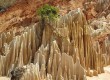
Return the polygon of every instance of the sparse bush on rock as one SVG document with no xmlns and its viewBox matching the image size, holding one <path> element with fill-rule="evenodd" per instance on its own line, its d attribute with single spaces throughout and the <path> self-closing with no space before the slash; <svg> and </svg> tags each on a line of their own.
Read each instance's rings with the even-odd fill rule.
<svg viewBox="0 0 110 80">
<path fill-rule="evenodd" d="M 12 5 L 17 1 L 15 0 L 0 0 L 0 6 L 4 8 L 6 8 Z"/>
</svg>

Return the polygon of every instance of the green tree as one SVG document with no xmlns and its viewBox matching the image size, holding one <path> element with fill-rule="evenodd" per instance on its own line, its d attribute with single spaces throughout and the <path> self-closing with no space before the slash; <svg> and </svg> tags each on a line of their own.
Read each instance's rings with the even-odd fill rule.
<svg viewBox="0 0 110 80">
<path fill-rule="evenodd" d="M 50 22 L 54 20 L 58 17 L 58 8 L 55 7 L 48 4 L 44 4 L 46 5 L 41 6 L 38 10 L 37 12 L 40 17 L 41 23 L 41 29 L 42 33 L 41 31 L 41 37 L 43 34 L 43 32 L 47 22 L 48 20 Z M 50 26 L 50 23 L 49 24 Z"/>
<path fill-rule="evenodd" d="M 48 21 L 55 20 L 58 16 L 58 8 L 55 7 L 48 4 L 47 4 L 43 5 L 43 6 L 39 8 L 37 12 L 38 12 L 38 16 L 39 14 L 41 18 L 41 25 L 43 31 L 46 23 L 46 20 L 50 20 Z"/>
<path fill-rule="evenodd" d="M 58 16 L 58 8 L 55 7 L 47 4 L 44 5 L 38 9 L 38 15 L 40 15 L 41 19 L 41 29 L 42 33 L 41 31 L 41 37 L 43 34 L 43 32 L 46 25 L 46 23 L 49 19 L 49 22 L 55 20 Z M 51 50 L 50 51 L 51 47 L 50 49 L 51 43 L 51 37 L 49 40 L 49 54 Z M 42 36 L 41 39 L 42 41 Z"/>
</svg>

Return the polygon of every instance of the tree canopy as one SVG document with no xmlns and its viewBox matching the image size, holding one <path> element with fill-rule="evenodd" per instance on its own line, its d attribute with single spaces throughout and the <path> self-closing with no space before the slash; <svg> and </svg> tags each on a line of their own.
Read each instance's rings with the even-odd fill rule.
<svg viewBox="0 0 110 80">
<path fill-rule="evenodd" d="M 44 5 L 38 9 L 38 15 L 39 15 L 44 18 L 53 19 L 57 18 L 58 16 L 58 8 L 55 7 L 48 4 L 46 4 Z"/>
</svg>

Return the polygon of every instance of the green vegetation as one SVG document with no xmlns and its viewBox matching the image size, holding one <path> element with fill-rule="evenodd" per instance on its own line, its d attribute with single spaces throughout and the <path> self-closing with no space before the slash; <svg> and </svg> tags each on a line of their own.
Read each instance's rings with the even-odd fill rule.
<svg viewBox="0 0 110 80">
<path fill-rule="evenodd" d="M 58 9 L 56 7 L 46 4 L 45 5 L 39 8 L 38 11 L 38 15 L 42 16 L 41 17 L 41 18 L 50 19 L 48 20 L 53 20 L 57 18 L 58 16 Z"/>
<path fill-rule="evenodd" d="M 49 19 L 49 22 L 54 20 L 58 17 L 58 9 L 56 7 L 46 4 L 44 5 L 38 9 L 38 15 L 40 15 L 41 19 L 41 31 L 42 31 L 41 35 L 43 35 L 43 32 L 46 25 L 46 23 Z M 49 41 L 49 50 L 50 52 L 50 47 L 51 43 L 50 42 L 52 41 Z M 48 39 L 51 40 L 51 39 L 52 38 Z M 50 24 L 51 23 L 49 23 L 49 24 Z M 41 40 L 42 40 L 42 39 L 41 38 Z"/>
<path fill-rule="evenodd" d="M 38 16 L 39 14 L 41 18 L 40 21 L 41 19 L 40 23 L 41 21 L 41 27 L 42 32 L 41 36 L 43 33 L 43 31 L 46 25 L 47 21 L 50 21 L 48 22 L 55 20 L 58 16 L 58 9 L 56 7 L 46 4 L 44 5 L 38 9 L 37 14 L 38 12 Z M 49 24 L 50 24 L 50 23 L 49 22 Z"/>
<path fill-rule="evenodd" d="M 0 0 L 0 6 L 6 8 L 12 5 L 17 1 L 15 0 Z"/>
</svg>

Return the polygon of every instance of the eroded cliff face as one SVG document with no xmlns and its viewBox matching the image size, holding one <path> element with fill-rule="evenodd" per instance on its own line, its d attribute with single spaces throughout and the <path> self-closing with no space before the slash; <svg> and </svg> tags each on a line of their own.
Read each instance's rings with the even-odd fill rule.
<svg viewBox="0 0 110 80">
<path fill-rule="evenodd" d="M 55 1 L 47 0 L 43 1 L 37 0 L 17 0 L 16 3 L 13 4 L 13 5 L 6 9 L 6 11 L 0 13 L 0 27 L 1 25 L 0 30 L 0 32 L 2 32 L 6 30 L 8 30 L 14 27 L 17 27 L 15 28 L 22 26 L 27 26 L 31 24 L 32 23 L 38 22 L 38 18 L 36 18 L 36 12 L 37 8 L 38 8 L 43 4 L 50 3 L 48 4 L 56 5 L 60 7 L 62 11 L 61 10 L 61 14 L 65 13 L 65 12 L 67 9 L 67 7 L 72 7 L 72 9 L 74 9 L 78 7 L 82 7 L 82 4 L 81 4 L 83 1 L 78 5 L 74 5 L 79 2 L 75 1 L 77 2 L 73 1 L 71 5 L 71 1 L 69 5 L 69 2 L 67 5 L 67 2 L 65 6 L 64 4 L 64 7 L 61 8 L 62 4 L 60 4 L 61 2 L 61 0 L 53 0 Z M 72 6 L 73 4 L 73 8 Z"/>
<path fill-rule="evenodd" d="M 9 29 L 13 27 L 18 26 L 18 27 L 22 25 L 25 25 L 23 26 L 28 25 L 32 22 L 32 18 L 35 16 L 36 12 L 35 14 L 36 5 L 37 6 L 41 5 L 41 2 L 39 1 L 35 1 L 37 2 L 30 0 L 33 2 L 31 2 L 27 0 L 26 1 L 24 0 L 20 1 L 19 1 L 15 4 L 7 9 L 7 11 L 0 14 L 0 18 L 1 28 L 0 26 L 1 31 L 0 29 L 1 32 L 7 29 L 8 28 Z"/>
<path fill-rule="evenodd" d="M 0 30 L 1 31 L 0 36 L 0 76 L 6 76 L 10 78 L 11 78 L 11 80 L 61 80 L 86 80 L 86 76 L 96 76 L 101 73 L 104 73 L 104 67 L 108 65 L 110 65 L 110 43 L 109 45 L 110 39 L 110 27 L 109 29 L 110 21 L 110 17 L 109 15 L 96 19 L 97 16 L 91 15 L 93 16 L 89 15 L 88 11 L 84 14 L 82 10 L 82 4 L 80 6 L 80 8 L 76 9 L 78 6 L 76 7 L 68 5 L 63 4 L 63 7 L 59 6 L 58 6 L 61 10 L 61 14 L 64 10 L 65 13 L 60 16 L 58 20 L 54 21 L 51 21 L 49 25 L 47 20 L 47 22 L 45 27 L 43 31 L 42 31 L 41 27 L 41 23 L 36 16 L 35 12 L 38 7 L 43 4 L 41 1 L 29 0 L 22 1 L 19 0 L 16 4 L 9 8 L 7 11 L 0 14 L 1 25 Z M 89 2 L 88 3 L 92 5 L 85 9 L 92 11 L 89 13 L 92 14 L 96 14 L 91 12 L 95 11 L 95 7 L 93 7 L 94 4 Z M 51 3 L 47 0 L 43 3 Z M 69 7 L 69 12 L 67 8 L 67 7 Z M 82 3 L 84 2 L 81 0 L 81 3 Z M 94 20 L 90 20 L 93 19 L 94 17 Z M 54 2 L 57 3 L 57 1 Z M 72 3 L 67 3 L 70 4 Z M 97 12 L 95 13 L 98 14 Z"/>
<path fill-rule="evenodd" d="M 16 34 L 16 30 L 2 33 L 0 39 L 1 43 L 1 47 L 0 64 L 3 64 L 1 65 L 0 66 L 0 75 L 3 76 L 8 76 L 12 75 L 11 79 L 30 80 L 45 80 L 43 79 L 52 80 L 61 80 L 65 79 L 67 80 L 71 79 L 76 80 L 84 80 L 87 78 L 84 76 L 96 76 L 99 74 L 104 72 L 103 67 L 108 65 L 110 64 L 109 49 L 109 44 L 107 44 L 107 39 L 101 43 L 97 41 L 93 41 L 90 30 L 90 26 L 88 25 L 85 17 L 80 8 L 76 10 L 72 11 L 67 14 L 66 15 L 61 17 L 58 21 L 52 22 L 51 21 L 51 26 L 47 24 L 44 30 L 45 31 L 41 31 L 40 23 L 35 24 L 25 28 L 21 31 L 19 35 Z M 43 32 L 43 35 L 40 34 Z M 93 72 L 90 71 L 93 70 Z"/>
<path fill-rule="evenodd" d="M 109 7 L 110 7 L 109 5 L 110 1 L 108 0 L 99 0 L 95 1 L 97 0 L 92 0 L 92 2 L 89 1 L 91 0 L 70 0 L 65 3 L 65 1 L 57 0 L 52 1 L 50 0 L 41 1 L 39 0 L 12 0 L 9 2 L 8 0 L 6 1 L 1 1 L 0 5 L 1 7 L 2 5 L 3 7 L 4 3 L 8 5 L 11 4 L 13 5 L 9 6 L 10 7 L 4 10 L 6 11 L 1 12 L 0 15 L 0 26 L 4 26 L 2 27 L 0 27 L 0 32 L 4 32 L 2 31 L 8 30 L 14 27 L 27 26 L 38 21 L 38 18 L 36 18 L 36 12 L 37 8 L 38 8 L 43 4 L 49 3 L 50 4 L 55 5 L 60 8 L 60 14 L 64 15 L 64 14 L 68 13 L 68 11 L 78 8 L 85 9 L 84 12 L 87 18 L 87 19 L 91 19 L 96 17 L 107 16 L 109 13 L 110 12 Z M 102 3 L 102 7 L 101 5 Z"/>
<path fill-rule="evenodd" d="M 0 68 L 1 72 L 1 76 L 6 76 L 10 75 L 10 71 L 14 71 L 12 74 L 13 78 L 17 79 L 18 78 L 25 80 L 32 79 L 34 80 L 39 79 L 37 80 L 45 79 L 49 80 L 50 79 L 58 79 L 56 80 L 63 79 L 79 79 L 81 80 L 86 78 L 85 75 L 85 71 L 81 65 L 80 64 L 80 58 L 79 54 L 81 54 L 81 52 L 79 53 L 76 52 L 79 51 L 78 44 L 77 35 L 75 38 L 75 34 L 78 35 L 80 35 L 78 39 L 80 38 L 82 41 L 80 42 L 81 44 L 79 47 L 83 48 L 83 29 L 84 25 L 86 25 L 86 21 L 82 13 L 79 8 L 78 10 L 74 11 L 72 11 L 68 14 L 63 17 L 61 17 L 58 21 L 54 22 L 51 23 L 54 25 L 50 26 L 48 25 L 46 26 L 44 31 L 41 31 L 40 27 L 40 23 L 32 25 L 32 27 L 28 28 L 30 27 L 25 28 L 23 32 L 19 35 L 15 35 L 16 31 L 17 30 L 4 33 L 1 34 L 1 38 L 5 37 L 5 40 L 1 39 L 1 46 L 1 50 L 3 50 L 1 53 L 1 61 L 0 63 L 2 64 Z M 23 70 L 19 70 L 22 66 L 25 70 L 23 74 L 22 71 Z M 84 49 L 82 49 L 83 56 L 81 56 L 83 60 L 84 56 Z M 16 71 L 16 67 L 18 67 L 18 70 L 18 74 Z M 81 30 L 81 34 L 76 31 Z M 71 29 L 75 28 L 74 31 L 71 31 Z M 68 19 L 71 19 L 70 23 L 69 21 L 68 23 Z M 76 19 L 74 16 L 75 14 L 77 17 Z M 79 71 L 77 71 L 75 70 L 79 69 Z M 23 76 L 20 75 L 21 72 L 22 74 Z M 79 18 L 82 18 L 80 21 Z M 40 34 L 43 32 L 43 35 Z M 81 62 L 82 64 L 84 63 L 82 62 Z M 71 13 L 76 13 L 74 14 Z M 79 26 L 79 30 L 78 28 Z"/>
</svg>

